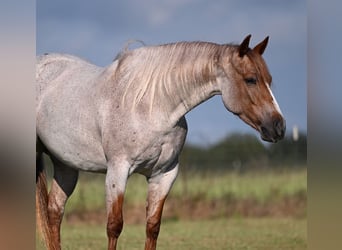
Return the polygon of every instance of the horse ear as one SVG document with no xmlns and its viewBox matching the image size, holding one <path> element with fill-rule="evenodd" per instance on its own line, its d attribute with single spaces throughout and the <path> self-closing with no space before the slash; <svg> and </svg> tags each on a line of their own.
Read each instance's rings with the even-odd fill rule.
<svg viewBox="0 0 342 250">
<path fill-rule="evenodd" d="M 247 35 L 249 36 L 246 36 L 242 43 L 239 46 L 239 56 L 242 57 L 249 51 L 249 44 L 251 36 L 251 34 Z"/>
<path fill-rule="evenodd" d="M 253 48 L 253 51 L 260 54 L 261 55 L 263 54 L 265 50 L 268 43 L 269 37 L 268 35 L 265 39 Z"/>
</svg>

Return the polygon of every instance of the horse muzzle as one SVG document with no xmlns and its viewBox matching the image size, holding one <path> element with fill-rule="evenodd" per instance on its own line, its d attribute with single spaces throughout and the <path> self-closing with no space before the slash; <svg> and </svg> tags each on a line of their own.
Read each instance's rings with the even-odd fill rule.
<svg viewBox="0 0 342 250">
<path fill-rule="evenodd" d="M 265 141 L 272 142 L 274 143 L 284 138 L 285 133 L 286 129 L 286 123 L 283 117 L 278 117 L 265 124 L 260 126 L 260 132 L 261 138 Z"/>
</svg>

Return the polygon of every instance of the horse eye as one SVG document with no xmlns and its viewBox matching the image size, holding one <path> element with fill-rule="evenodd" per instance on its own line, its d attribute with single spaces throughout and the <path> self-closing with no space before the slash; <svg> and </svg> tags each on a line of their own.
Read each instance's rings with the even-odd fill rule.
<svg viewBox="0 0 342 250">
<path fill-rule="evenodd" d="M 256 84 L 257 81 L 256 78 L 250 77 L 252 78 L 246 78 L 244 79 L 245 83 L 250 84 Z"/>
</svg>

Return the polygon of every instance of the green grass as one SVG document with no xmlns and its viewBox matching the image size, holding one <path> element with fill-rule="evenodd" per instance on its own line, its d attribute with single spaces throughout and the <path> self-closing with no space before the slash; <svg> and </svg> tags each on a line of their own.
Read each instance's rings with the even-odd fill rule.
<svg viewBox="0 0 342 250">
<path fill-rule="evenodd" d="M 186 188 L 188 196 L 198 196 L 199 193 L 203 198 L 208 200 L 224 198 L 228 195 L 232 196 L 238 199 L 244 199 L 253 198 L 259 201 L 265 201 L 276 193 L 280 196 L 288 195 L 292 195 L 300 191 L 306 191 L 307 182 L 306 179 L 307 175 L 305 170 L 300 171 L 290 171 L 276 172 L 272 171 L 250 172 L 243 174 L 239 174 L 235 172 L 222 172 L 203 174 L 190 174 L 186 181 L 182 175 L 171 192 L 171 195 L 180 197 L 184 195 L 184 191 Z"/>
<path fill-rule="evenodd" d="M 169 195 L 169 199 L 182 199 L 187 198 L 193 200 L 202 200 L 207 201 L 223 199 L 252 199 L 261 202 L 265 202 L 291 196 L 298 194 L 302 194 L 306 196 L 307 188 L 307 173 L 305 169 L 297 171 L 284 170 L 280 172 L 270 171 L 252 172 L 248 172 L 242 175 L 234 172 L 200 173 L 188 173 L 185 179 L 185 175 L 180 174 L 177 179 Z M 67 204 L 66 213 L 74 211 L 81 211 L 104 210 L 105 204 L 104 175 L 94 174 L 83 174 L 73 194 Z M 125 196 L 125 204 L 144 206 L 146 201 L 147 187 L 145 177 L 138 175 L 132 175 L 129 180 Z"/>
<path fill-rule="evenodd" d="M 307 249 L 306 224 L 306 209 L 307 171 L 302 168 L 298 170 L 263 171 L 240 174 L 233 172 L 226 172 L 206 173 L 192 172 L 185 175 L 181 173 L 178 177 L 167 200 L 157 249 L 238 249 L 273 249 Z M 106 249 L 107 243 L 105 224 L 105 202 L 104 175 L 94 174 L 82 174 L 75 191 L 67 204 L 66 211 L 67 218 L 63 220 L 62 231 L 62 243 L 63 249 Z M 137 223 L 126 223 L 120 237 L 118 249 L 143 249 L 145 237 L 144 212 L 146 203 L 147 186 L 145 177 L 138 175 L 132 175 L 129 180 L 126 192 L 124 218 L 135 217 L 140 218 Z M 278 216 L 277 212 L 270 217 L 244 217 L 243 214 L 227 213 L 227 208 L 231 203 L 246 200 L 253 200 L 247 209 L 271 204 L 272 209 L 277 209 L 278 203 L 284 205 L 284 201 L 290 200 L 291 209 L 296 209 L 297 203 L 290 199 L 291 197 L 300 197 L 301 205 L 300 216 L 283 214 Z M 68 214 L 80 214 L 93 211 L 102 213 L 98 219 L 92 220 L 68 219 Z M 190 216 L 182 214 L 185 205 L 194 204 L 190 207 Z M 137 215 L 133 215 L 129 207 L 137 208 L 141 213 Z M 209 211 L 210 216 L 201 217 L 204 209 Z M 200 212 L 195 220 L 191 220 L 192 214 Z M 43 249 L 40 241 L 37 239 L 37 249 Z M 218 211 L 212 216 L 211 211 Z M 286 201 L 284 206 L 290 205 Z"/>
<path fill-rule="evenodd" d="M 176 249 L 180 250 L 185 249 L 196 249 L 201 250 L 207 249 L 244 250 L 251 249 L 255 250 L 291 249 L 296 250 L 307 249 L 306 220 L 304 219 L 299 220 L 291 219 L 260 218 L 226 219 L 221 218 L 213 220 L 179 221 L 163 221 L 160 234 L 158 241 L 158 250 Z M 65 223 L 62 232 L 62 243 L 63 249 L 77 250 L 78 249 L 86 250 L 95 249 L 106 249 L 107 243 L 104 225 L 87 225 L 83 223 L 71 224 Z M 122 233 L 119 239 L 118 249 L 126 249 L 130 250 L 139 249 L 143 249 L 145 238 L 145 233 L 144 225 L 141 224 L 137 225 L 125 225 Z M 43 249 L 41 243 L 38 241 L 37 250 Z"/>
</svg>

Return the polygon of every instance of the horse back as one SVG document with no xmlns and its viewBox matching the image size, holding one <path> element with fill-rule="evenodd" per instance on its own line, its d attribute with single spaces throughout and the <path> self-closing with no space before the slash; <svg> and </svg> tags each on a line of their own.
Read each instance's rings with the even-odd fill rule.
<svg viewBox="0 0 342 250">
<path fill-rule="evenodd" d="M 50 88 L 57 84 L 69 84 L 73 82 L 80 82 L 81 85 L 83 79 L 91 79 L 93 75 L 95 75 L 103 69 L 80 58 L 71 55 L 63 54 L 45 54 L 36 57 L 36 99 L 38 103 L 42 95 Z"/>
</svg>

